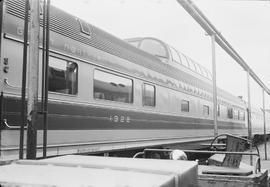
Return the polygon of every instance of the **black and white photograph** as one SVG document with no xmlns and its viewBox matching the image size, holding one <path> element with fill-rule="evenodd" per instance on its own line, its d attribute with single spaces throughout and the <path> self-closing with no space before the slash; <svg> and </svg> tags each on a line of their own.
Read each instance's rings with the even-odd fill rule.
<svg viewBox="0 0 270 187">
<path fill-rule="evenodd" d="M 270 187 L 270 0 L 18 0 L 0 0 L 0 187 L 177 187 Z"/>
</svg>

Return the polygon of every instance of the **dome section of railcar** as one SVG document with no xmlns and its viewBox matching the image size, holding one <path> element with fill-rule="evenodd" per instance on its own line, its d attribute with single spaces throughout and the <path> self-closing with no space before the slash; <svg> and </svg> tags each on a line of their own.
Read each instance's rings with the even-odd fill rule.
<svg viewBox="0 0 270 187">
<path fill-rule="evenodd" d="M 168 63 L 171 59 L 169 49 L 167 46 L 167 44 L 158 39 L 149 37 L 144 37 L 146 38 L 132 38 L 124 40 L 126 41 L 130 44 L 140 49 L 157 57 L 163 62 Z"/>
<path fill-rule="evenodd" d="M 155 38 L 149 37 L 139 37 L 135 38 L 132 38 L 124 40 L 126 41 L 130 44 L 138 48 L 159 58 L 162 62 L 167 63 L 179 69 L 185 69 L 201 76 L 210 80 L 212 79 L 212 75 L 210 71 L 186 55 L 180 52 L 171 46 L 160 40 Z"/>
</svg>

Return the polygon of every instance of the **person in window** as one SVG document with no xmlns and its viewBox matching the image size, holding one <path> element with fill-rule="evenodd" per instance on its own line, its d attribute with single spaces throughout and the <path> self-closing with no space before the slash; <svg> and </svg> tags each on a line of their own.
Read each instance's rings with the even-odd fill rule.
<svg viewBox="0 0 270 187">
<path fill-rule="evenodd" d="M 69 95 L 70 94 L 76 94 L 77 90 L 77 84 L 76 86 L 77 78 L 77 65 L 74 63 L 68 63 L 66 75 L 67 75 L 66 80 L 67 87 Z"/>
</svg>

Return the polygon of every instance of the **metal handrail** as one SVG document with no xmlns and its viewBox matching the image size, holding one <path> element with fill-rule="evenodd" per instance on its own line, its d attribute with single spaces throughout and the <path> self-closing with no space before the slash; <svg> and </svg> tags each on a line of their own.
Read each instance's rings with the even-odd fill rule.
<svg viewBox="0 0 270 187">
<path fill-rule="evenodd" d="M 210 145 L 210 148 L 214 147 L 212 146 L 213 144 L 219 137 L 224 136 L 229 136 L 244 140 L 249 144 L 253 145 L 253 141 L 248 139 L 236 136 L 226 133 L 222 134 L 221 134 L 215 137 L 212 141 Z M 254 146 L 256 149 L 258 155 L 260 156 L 260 153 L 257 145 L 254 145 Z"/>
<path fill-rule="evenodd" d="M 211 151 L 193 150 L 180 150 L 186 153 L 200 153 L 217 154 L 224 154 L 241 155 L 252 155 L 257 156 L 256 163 L 254 167 L 255 174 L 257 171 L 261 172 L 261 161 L 259 153 L 245 152 L 239 152 L 221 151 Z M 147 151 L 148 152 L 169 152 L 167 153 L 174 151 L 173 149 L 144 149 L 143 152 L 139 152 L 134 155 L 133 158 L 137 158 L 140 155 L 145 155 Z"/>
</svg>

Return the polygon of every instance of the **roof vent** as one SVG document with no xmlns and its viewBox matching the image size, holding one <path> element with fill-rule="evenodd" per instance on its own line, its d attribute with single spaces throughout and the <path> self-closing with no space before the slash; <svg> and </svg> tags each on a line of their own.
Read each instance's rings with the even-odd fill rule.
<svg viewBox="0 0 270 187">
<path fill-rule="evenodd" d="M 91 31 L 88 23 L 82 20 L 77 18 L 77 20 L 79 23 L 80 27 L 80 31 L 84 34 L 89 35 L 87 36 L 91 36 Z"/>
</svg>

